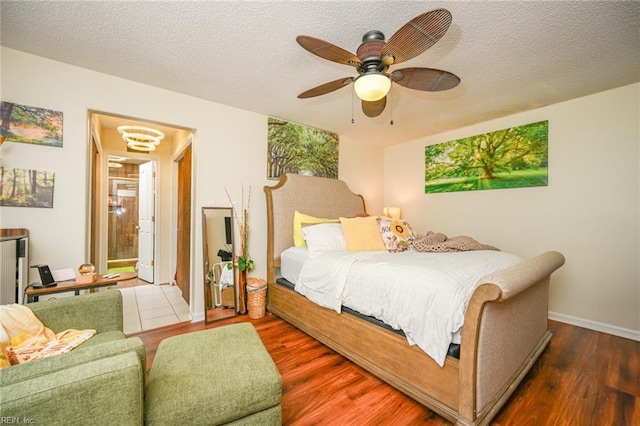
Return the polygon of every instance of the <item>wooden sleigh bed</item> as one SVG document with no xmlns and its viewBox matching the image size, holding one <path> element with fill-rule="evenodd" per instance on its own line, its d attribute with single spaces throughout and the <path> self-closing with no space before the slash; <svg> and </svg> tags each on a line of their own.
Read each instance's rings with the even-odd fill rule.
<svg viewBox="0 0 640 426">
<path fill-rule="evenodd" d="M 266 194 L 268 227 L 267 252 L 268 310 L 277 315 L 445 418 L 459 425 L 487 425 L 508 399 L 550 341 L 552 335 L 548 330 L 548 289 L 551 273 L 564 264 L 564 258 L 560 253 L 550 251 L 483 278 L 474 292 L 465 314 L 459 360 L 448 355 L 442 368 L 418 347 L 409 345 L 406 338 L 356 316 L 323 308 L 294 291 L 276 283 L 281 264 L 280 253 L 293 245 L 293 217 L 296 210 L 312 216 L 331 218 L 349 217 L 366 212 L 363 196 L 352 193 L 344 182 L 339 180 L 287 174 L 274 186 L 264 188 Z"/>
</svg>

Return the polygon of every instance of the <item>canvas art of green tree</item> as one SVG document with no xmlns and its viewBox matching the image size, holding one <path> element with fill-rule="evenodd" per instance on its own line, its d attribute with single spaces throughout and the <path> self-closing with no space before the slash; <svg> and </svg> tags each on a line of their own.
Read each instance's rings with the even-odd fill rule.
<svg viewBox="0 0 640 426">
<path fill-rule="evenodd" d="M 310 127 L 284 121 L 273 118 L 268 118 L 268 144 L 267 177 L 271 179 L 276 179 L 287 173 L 304 174 L 337 179 L 338 175 L 339 141 L 337 134 Z"/>
<path fill-rule="evenodd" d="M 548 120 L 529 124 L 447 142 L 425 147 L 425 193 L 433 193 L 543 186 L 548 186 Z"/>
</svg>

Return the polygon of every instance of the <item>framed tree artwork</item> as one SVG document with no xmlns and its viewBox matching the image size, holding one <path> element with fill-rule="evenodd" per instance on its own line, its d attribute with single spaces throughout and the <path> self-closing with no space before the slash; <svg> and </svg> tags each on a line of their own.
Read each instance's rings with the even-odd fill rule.
<svg viewBox="0 0 640 426">
<path fill-rule="evenodd" d="M 545 186 L 548 186 L 548 121 L 538 122 L 429 146 L 425 146 L 425 193 L 433 193 Z"/>
<path fill-rule="evenodd" d="M 15 207 L 28 207 L 53 208 L 53 194 L 55 177 L 55 173 L 51 172 L 14 168 L 0 167 L 0 206 Z"/>
<path fill-rule="evenodd" d="M 268 121 L 268 142 L 267 175 L 268 179 L 277 179 L 286 172 L 338 179 L 339 139 L 337 134 L 310 127 L 288 122 L 270 117 Z"/>
<path fill-rule="evenodd" d="M 4 137 L 7 142 L 15 142 L 50 146 L 57 147 L 62 147 L 63 143 L 63 112 L 18 104 L 10 102 L 2 101 L 0 104 L 0 136 Z"/>
</svg>

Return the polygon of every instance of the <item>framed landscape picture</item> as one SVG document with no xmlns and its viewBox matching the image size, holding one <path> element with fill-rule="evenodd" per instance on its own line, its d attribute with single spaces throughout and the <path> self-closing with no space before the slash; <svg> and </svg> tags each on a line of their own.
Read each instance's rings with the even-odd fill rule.
<svg viewBox="0 0 640 426">
<path fill-rule="evenodd" d="M 7 142 L 15 142 L 50 146 L 57 147 L 62 147 L 63 143 L 63 112 L 23 105 L 15 103 L 2 101 L 0 104 L 0 136 L 5 137 Z"/>
<path fill-rule="evenodd" d="M 548 120 L 438 144 L 425 146 L 425 193 L 433 193 L 543 186 L 548 186 Z"/>
<path fill-rule="evenodd" d="M 15 207 L 28 207 L 53 208 L 53 196 L 55 173 L 51 172 L 23 169 L 0 167 L 0 206 Z"/>
<path fill-rule="evenodd" d="M 276 179 L 287 173 L 303 174 L 338 179 L 339 139 L 337 134 L 314 128 L 284 121 L 269 117 L 268 122 L 268 142 L 267 179 Z"/>
</svg>

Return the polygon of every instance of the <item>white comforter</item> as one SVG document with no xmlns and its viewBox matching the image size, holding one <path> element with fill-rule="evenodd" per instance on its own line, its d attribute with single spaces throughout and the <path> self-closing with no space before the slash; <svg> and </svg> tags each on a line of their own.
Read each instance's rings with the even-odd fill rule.
<svg viewBox="0 0 640 426">
<path fill-rule="evenodd" d="M 295 289 L 316 303 L 339 312 L 343 305 L 366 315 L 372 316 L 405 333 L 410 345 L 416 344 L 443 367 L 449 345 L 460 342 L 459 337 L 467 305 L 479 279 L 486 275 L 521 262 L 522 258 L 512 254 L 496 251 L 474 251 L 451 253 L 423 253 L 412 251 L 399 253 L 377 252 L 340 252 L 328 251 L 317 257 L 308 259 L 305 263 L 296 282 Z"/>
</svg>

